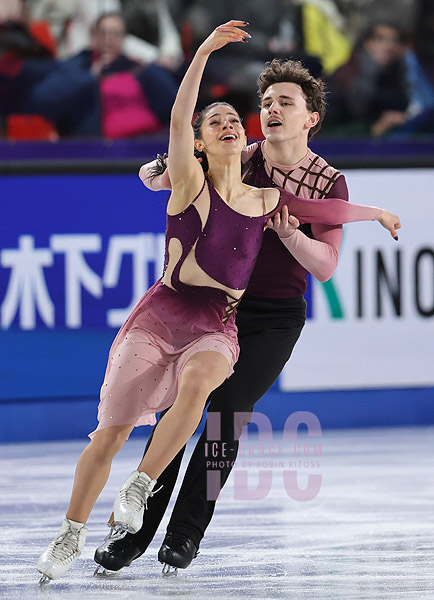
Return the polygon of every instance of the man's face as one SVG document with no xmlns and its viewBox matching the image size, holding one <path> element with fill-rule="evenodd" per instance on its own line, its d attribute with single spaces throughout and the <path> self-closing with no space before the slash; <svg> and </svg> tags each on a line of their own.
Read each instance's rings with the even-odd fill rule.
<svg viewBox="0 0 434 600">
<path fill-rule="evenodd" d="M 308 131 L 315 123 L 317 113 L 313 113 L 308 110 L 302 89 L 298 84 L 287 82 L 273 84 L 267 88 L 262 99 L 260 116 L 262 132 L 266 140 L 272 143 L 294 140 L 298 138 L 307 138 Z"/>
<path fill-rule="evenodd" d="M 107 16 L 101 20 L 93 34 L 93 47 L 96 52 L 113 60 L 122 53 L 122 50 L 125 33 L 124 22 L 116 16 Z"/>
</svg>

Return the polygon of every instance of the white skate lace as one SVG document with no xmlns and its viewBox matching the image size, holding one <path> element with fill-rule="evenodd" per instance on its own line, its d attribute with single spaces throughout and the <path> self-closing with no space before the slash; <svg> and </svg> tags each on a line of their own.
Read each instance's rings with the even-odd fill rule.
<svg viewBox="0 0 434 600">
<path fill-rule="evenodd" d="M 104 541 L 118 541 L 122 539 L 127 535 L 128 532 L 129 531 L 122 526 L 118 525 L 116 526 L 109 526 L 111 527 L 110 531 L 104 539 Z"/>
<path fill-rule="evenodd" d="M 71 558 L 78 552 L 79 536 L 80 530 L 75 530 L 71 528 L 66 533 L 61 535 L 55 540 L 51 555 L 53 559 L 60 563 Z"/>
<path fill-rule="evenodd" d="M 154 494 L 161 490 L 162 486 L 156 490 L 148 491 L 148 484 L 136 478 L 126 489 L 121 492 L 121 502 L 126 504 L 135 511 L 139 512 L 143 506 L 147 509 L 147 499 L 154 496 Z M 143 497 L 146 493 L 146 498 Z"/>
</svg>

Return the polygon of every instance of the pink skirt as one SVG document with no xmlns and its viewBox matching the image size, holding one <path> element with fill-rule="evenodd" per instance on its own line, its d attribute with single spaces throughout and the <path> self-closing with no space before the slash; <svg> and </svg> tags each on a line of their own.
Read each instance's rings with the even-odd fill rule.
<svg viewBox="0 0 434 600">
<path fill-rule="evenodd" d="M 146 293 L 138 303 L 125 323 L 119 331 L 111 347 L 104 380 L 101 389 L 98 411 L 98 427 L 89 436 L 106 427 L 130 424 L 139 425 L 154 425 L 156 421 L 155 414 L 171 406 L 176 398 L 179 378 L 186 363 L 194 354 L 204 351 L 220 352 L 228 361 L 228 377 L 232 374 L 234 364 L 238 358 L 239 350 L 234 314 L 224 326 L 222 320 L 227 302 L 225 294 L 220 290 L 209 288 L 195 288 L 195 292 L 190 296 L 175 291 L 158 281 Z"/>
</svg>

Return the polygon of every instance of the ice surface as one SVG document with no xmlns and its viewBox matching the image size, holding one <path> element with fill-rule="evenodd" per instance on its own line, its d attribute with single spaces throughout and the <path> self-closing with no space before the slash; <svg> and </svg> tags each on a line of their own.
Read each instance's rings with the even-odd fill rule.
<svg viewBox="0 0 434 600">
<path fill-rule="evenodd" d="M 10 600 L 58 599 L 67 600 L 140 600 L 177 597 L 194 600 L 233 598 L 335 600 L 346 599 L 434 599 L 434 427 L 345 430 L 326 431 L 321 438 L 303 438 L 297 446 L 277 434 L 273 435 L 273 454 L 269 443 L 250 438 L 243 443 L 244 453 L 220 497 L 213 520 L 201 545 L 199 557 L 176 578 L 163 579 L 156 556 L 163 537 L 168 514 L 147 553 L 129 567 L 109 577 L 94 577 L 93 553 L 108 531 L 105 523 L 110 513 L 115 493 L 125 477 L 137 466 L 144 444 L 136 438 L 128 442 L 115 460 L 109 480 L 89 519 L 89 533 L 83 555 L 65 577 L 42 587 L 38 586 L 37 558 L 59 529 L 69 498 L 76 461 L 86 441 L 17 444 L 0 446 L 0 598 Z M 284 472 L 296 468 L 299 488 L 306 488 L 308 474 L 322 476 L 319 494 L 311 500 L 293 500 L 284 488 Z M 248 487 L 253 490 L 258 484 L 259 470 L 267 480 L 261 489 L 263 498 L 234 500 L 234 494 L 245 496 L 242 480 L 244 470 L 248 470 Z"/>
</svg>

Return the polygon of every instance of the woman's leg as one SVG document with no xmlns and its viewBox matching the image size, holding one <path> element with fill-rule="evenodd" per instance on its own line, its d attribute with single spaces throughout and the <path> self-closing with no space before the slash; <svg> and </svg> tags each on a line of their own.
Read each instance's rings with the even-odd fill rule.
<svg viewBox="0 0 434 600">
<path fill-rule="evenodd" d="M 110 427 L 96 431 L 87 447 L 83 451 L 77 463 L 73 489 L 69 506 L 66 516 L 70 519 L 81 523 L 85 523 L 96 501 L 108 479 L 113 458 L 122 447 L 135 425 L 123 425 Z"/>
<path fill-rule="evenodd" d="M 152 441 L 138 469 L 139 472 L 145 472 L 153 479 L 157 479 L 193 434 L 201 420 L 206 401 L 210 393 L 219 386 L 227 378 L 229 367 L 226 358 L 220 353 L 212 351 L 197 352 L 185 365 L 179 380 L 177 397 L 173 405 L 160 421 L 154 432 Z"/>
<path fill-rule="evenodd" d="M 66 517 L 56 538 L 51 542 L 38 559 L 37 567 L 42 575 L 41 583 L 50 579 L 56 579 L 64 575 L 80 555 L 85 543 L 87 528 L 85 524 L 96 500 L 101 492 L 107 480 L 113 458 L 123 445 L 134 425 L 125 425 L 105 428 L 95 432 L 91 441 L 82 453 L 78 461 L 70 503 Z"/>
</svg>

